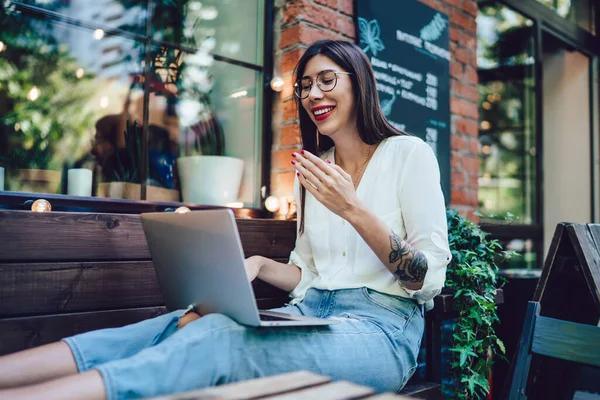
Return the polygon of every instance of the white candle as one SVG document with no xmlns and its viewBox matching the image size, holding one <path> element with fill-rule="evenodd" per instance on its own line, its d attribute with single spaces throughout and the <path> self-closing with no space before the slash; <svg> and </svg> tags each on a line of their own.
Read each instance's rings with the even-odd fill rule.
<svg viewBox="0 0 600 400">
<path fill-rule="evenodd" d="M 81 168 L 68 169 L 68 182 L 67 189 L 68 195 L 75 196 L 91 196 L 92 190 L 92 171 L 88 169 Z"/>
<path fill-rule="evenodd" d="M 0 167 L 0 191 L 3 191 L 4 189 L 4 168 L 2 167 Z"/>
</svg>

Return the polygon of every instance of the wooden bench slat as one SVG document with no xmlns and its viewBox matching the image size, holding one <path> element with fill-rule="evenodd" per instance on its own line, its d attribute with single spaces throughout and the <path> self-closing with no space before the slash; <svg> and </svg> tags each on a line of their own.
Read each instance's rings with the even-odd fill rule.
<svg viewBox="0 0 600 400">
<path fill-rule="evenodd" d="M 441 384 L 432 382 L 414 382 L 414 383 L 409 380 L 408 384 L 406 385 L 400 393 L 402 395 L 410 398 L 414 398 L 431 400 L 443 400 Z"/>
<path fill-rule="evenodd" d="M 25 211 L 1 211 L 0 216 L 0 237 L 3 241 L 0 251 L 0 262 L 35 261 L 47 262 L 52 261 L 149 260 L 150 256 L 139 215 L 119 214 L 51 212 L 47 213 L 36 213 Z M 295 245 L 296 229 L 296 221 L 283 221 L 252 219 L 236 219 L 244 252 L 247 257 L 258 254 L 271 258 L 287 258 Z"/>
<path fill-rule="evenodd" d="M 144 308 L 66 314 L 32 317 L 0 319 L 0 355 L 2 355 L 53 342 L 72 335 L 97 329 L 122 326 L 158 316 L 166 312 L 165 307 L 150 307 Z"/>
<path fill-rule="evenodd" d="M 374 393 L 374 389 L 346 381 L 336 381 L 328 384 L 309 388 L 290 393 L 261 398 L 265 400 L 312 400 L 316 399 L 339 400 L 343 400 L 360 399 Z"/>
<path fill-rule="evenodd" d="M 587 325 L 551 318 L 538 316 L 535 321 L 535 325 L 531 350 L 534 353 L 570 361 L 598 366 L 600 366 L 600 328 L 597 326 Z"/>
<path fill-rule="evenodd" d="M 221 386 L 202 389 L 181 394 L 177 394 L 152 398 L 155 400 L 205 400 L 211 399 L 228 400 L 241 400 L 260 399 L 266 396 L 276 395 L 293 391 L 294 393 L 298 390 L 325 384 L 332 380 L 328 377 L 307 371 L 296 371 L 294 372 L 227 384 Z"/>
<path fill-rule="evenodd" d="M 0 318 L 21 316 L 116 309 L 160 306 L 164 304 L 152 262 L 148 261 L 125 261 L 123 262 L 110 262 L 22 263 L 0 264 Z M 253 287 L 260 308 L 272 308 L 280 306 L 289 299 L 287 293 L 259 280 L 254 280 Z"/>
<path fill-rule="evenodd" d="M 407 396 L 389 393 L 384 393 L 364 398 L 364 400 L 411 400 L 415 398 Z"/>
</svg>

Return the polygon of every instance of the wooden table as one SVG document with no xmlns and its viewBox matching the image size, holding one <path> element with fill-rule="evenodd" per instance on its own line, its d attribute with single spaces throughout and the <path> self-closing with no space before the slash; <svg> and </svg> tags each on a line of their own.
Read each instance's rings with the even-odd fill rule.
<svg viewBox="0 0 600 400">
<path fill-rule="evenodd" d="M 154 398 L 152 400 L 244 400 L 257 399 L 280 400 L 343 400 L 358 399 L 381 400 L 391 400 L 414 399 L 413 397 L 398 395 L 390 393 L 376 394 L 372 388 L 345 381 L 338 381 L 332 382 L 331 378 L 306 371 L 295 372 L 212 387 L 195 391 Z"/>
</svg>

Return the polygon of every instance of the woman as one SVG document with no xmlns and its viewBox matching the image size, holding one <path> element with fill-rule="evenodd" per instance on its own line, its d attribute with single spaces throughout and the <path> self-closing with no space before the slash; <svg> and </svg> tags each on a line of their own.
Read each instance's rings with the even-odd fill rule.
<svg viewBox="0 0 600 400">
<path fill-rule="evenodd" d="M 298 63 L 294 90 L 298 102 L 304 150 L 290 159 L 297 172 L 295 194 L 300 207 L 297 242 L 286 265 L 259 256 L 246 259 L 249 279 L 259 278 L 291 293 L 292 302 L 279 311 L 343 320 L 339 324 L 323 327 L 252 328 L 243 326 L 220 314 L 211 314 L 201 317 L 192 311 L 178 311 L 125 327 L 85 333 L 53 344 L 0 358 L 0 387 L 13 389 L 0 393 L 0 397 L 16 399 L 21 397 L 110 399 L 153 396 L 303 369 L 373 387 L 378 391 L 399 391 L 415 370 L 424 325 L 423 306 L 428 309 L 444 284 L 446 266 L 450 259 L 443 196 L 440 189 L 438 164 L 431 149 L 422 140 L 393 130 L 380 110 L 374 77 L 365 54 L 352 43 L 324 40 L 309 47 Z"/>
</svg>

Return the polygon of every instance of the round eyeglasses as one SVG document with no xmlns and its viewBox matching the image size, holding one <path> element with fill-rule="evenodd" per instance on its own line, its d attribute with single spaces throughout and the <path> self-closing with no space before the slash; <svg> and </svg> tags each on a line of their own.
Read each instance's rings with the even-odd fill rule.
<svg viewBox="0 0 600 400">
<path fill-rule="evenodd" d="M 349 75 L 353 73 L 347 72 L 343 72 L 331 70 L 325 70 L 317 73 L 316 80 L 317 86 L 321 91 L 326 92 L 332 91 L 337 84 L 338 74 Z M 313 79 L 309 77 L 303 77 L 295 82 L 294 87 L 294 94 L 301 99 L 305 99 L 308 97 L 313 85 Z"/>
</svg>

